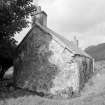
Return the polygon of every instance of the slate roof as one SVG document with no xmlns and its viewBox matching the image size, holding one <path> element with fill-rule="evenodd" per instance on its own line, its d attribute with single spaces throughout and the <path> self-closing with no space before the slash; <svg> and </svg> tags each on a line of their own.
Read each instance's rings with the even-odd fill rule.
<svg viewBox="0 0 105 105">
<path fill-rule="evenodd" d="M 63 36 L 58 34 L 47 27 L 43 26 L 38 23 L 35 24 L 38 26 L 44 31 L 52 35 L 53 36 L 57 37 L 59 39 L 66 45 L 67 49 L 68 49 L 74 53 L 77 54 L 82 55 L 87 57 L 92 58 L 91 56 L 84 51 L 79 48 L 76 47 L 72 42 L 73 41 L 70 41 L 63 37 Z"/>
<path fill-rule="evenodd" d="M 93 58 L 91 56 L 84 51 L 79 48 L 76 47 L 73 43 L 73 42 L 68 40 L 61 35 L 53 31 L 47 27 L 44 26 L 37 22 L 35 22 L 35 24 L 30 30 L 24 38 L 20 43 L 18 46 L 19 47 L 24 40 L 29 36 L 31 31 L 33 30 L 35 26 L 37 26 L 42 30 L 47 33 L 53 36 L 58 38 L 62 43 L 63 41 L 63 43 L 67 49 L 75 54 L 76 54 L 88 57 L 89 58 Z"/>
</svg>

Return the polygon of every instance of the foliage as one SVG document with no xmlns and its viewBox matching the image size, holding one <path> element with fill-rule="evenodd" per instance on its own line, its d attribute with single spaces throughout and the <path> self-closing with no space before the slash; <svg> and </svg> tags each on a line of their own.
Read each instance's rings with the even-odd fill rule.
<svg viewBox="0 0 105 105">
<path fill-rule="evenodd" d="M 0 0 L 0 65 L 1 65 L 3 69 L 2 74 L 0 72 L 0 76 L 4 74 L 6 72 L 4 72 L 9 66 L 10 68 L 10 64 L 11 66 L 13 62 L 14 53 L 16 46 L 16 40 L 13 38 L 16 33 L 21 31 L 22 29 L 27 27 L 29 22 L 27 19 L 28 19 L 31 14 L 32 16 L 32 14 L 36 9 L 36 8 L 32 3 L 33 0 Z"/>
<path fill-rule="evenodd" d="M 20 32 L 22 29 L 27 27 L 29 22 L 27 19 L 29 16 L 30 15 L 35 11 L 35 7 L 32 3 L 32 0 L 1 0 L 0 3 L 0 38 L 9 38 L 13 37 L 16 32 Z"/>
<path fill-rule="evenodd" d="M 6 54 L 2 52 L 7 52 L 9 55 L 7 56 L 10 57 L 9 54 L 10 55 L 14 55 L 10 52 L 12 52 L 11 50 L 15 49 L 13 48 L 16 47 L 16 40 L 12 37 L 14 37 L 15 33 L 20 32 L 22 29 L 27 27 L 29 22 L 27 19 L 28 19 L 29 15 L 30 15 L 34 12 L 36 8 L 35 7 L 32 3 L 32 0 L 0 0 L 0 45 L 1 45 L 0 49 L 0 53 L 5 56 Z"/>
</svg>

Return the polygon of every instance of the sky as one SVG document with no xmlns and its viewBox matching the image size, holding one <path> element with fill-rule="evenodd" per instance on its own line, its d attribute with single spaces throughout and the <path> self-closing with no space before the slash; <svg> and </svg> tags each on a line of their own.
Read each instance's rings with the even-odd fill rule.
<svg viewBox="0 0 105 105">
<path fill-rule="evenodd" d="M 56 32 L 60 34 L 69 40 L 73 40 L 73 37 L 76 36 L 79 41 L 79 45 L 81 48 L 85 48 L 88 46 L 93 45 L 97 45 L 97 44 L 105 42 L 105 0 L 39 0 L 38 5 L 40 5 L 45 12 L 47 13 L 48 17 L 48 27 L 55 31 Z M 27 28 L 20 33 L 20 35 L 17 35 L 16 38 L 18 41 L 22 41 L 21 40 L 26 34 L 28 30 Z M 36 2 L 36 0 L 33 1 Z"/>
</svg>

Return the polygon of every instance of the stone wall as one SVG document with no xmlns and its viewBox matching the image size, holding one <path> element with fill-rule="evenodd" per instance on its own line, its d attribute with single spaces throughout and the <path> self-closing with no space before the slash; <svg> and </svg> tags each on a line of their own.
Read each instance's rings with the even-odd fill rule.
<svg viewBox="0 0 105 105">
<path fill-rule="evenodd" d="M 83 88 L 85 84 L 89 79 L 89 77 L 90 79 L 93 74 L 93 63 L 92 59 L 88 58 L 87 58 L 83 56 L 76 55 L 75 58 L 76 62 L 78 62 L 79 72 L 79 90 L 80 92 Z"/>
<path fill-rule="evenodd" d="M 79 75 L 78 77 L 79 72 L 78 69 L 79 71 L 77 63 L 74 61 L 73 60 L 73 54 L 65 48 L 61 46 L 61 43 L 60 45 L 59 40 L 53 40 L 50 42 L 49 49 L 49 50 L 53 52 L 53 54 L 49 59 L 50 63 L 54 64 L 56 65 L 58 69 L 58 73 L 53 80 L 53 86 L 50 91 L 51 91 L 51 93 L 55 95 L 59 95 L 67 97 L 71 94 L 69 94 L 70 92 L 71 91 L 78 91 L 79 87 L 78 89 L 79 85 Z M 73 90 L 70 90 L 71 89 Z"/>
<path fill-rule="evenodd" d="M 14 81 L 18 87 L 28 89 L 34 91 L 41 92 L 45 94 L 59 95 L 65 97 L 69 97 L 70 94 L 71 96 L 71 92 L 78 92 L 84 85 L 84 84 L 88 79 L 91 73 L 91 62 L 87 58 L 80 56 L 76 56 L 67 49 L 59 39 L 57 39 L 50 35 L 44 32 L 37 27 L 35 27 L 29 34 L 26 38 L 17 49 L 17 53 L 14 62 L 14 71 L 15 69 L 14 76 Z"/>
<path fill-rule="evenodd" d="M 31 90 L 35 90 L 40 91 L 47 92 L 49 88 L 52 84 L 51 80 L 52 80 L 54 73 L 55 75 L 56 69 L 57 69 L 55 65 L 50 64 L 49 60 L 48 62 L 48 57 L 51 56 L 52 52 L 48 50 L 49 43 L 51 39 L 51 37 L 50 35 L 45 33 L 38 28 L 36 26 L 35 28 L 30 34 L 19 47 L 17 50 L 18 51 L 16 57 L 14 61 L 14 67 L 15 71 L 14 74 L 15 82 L 17 86 L 23 88 L 27 88 Z"/>
</svg>

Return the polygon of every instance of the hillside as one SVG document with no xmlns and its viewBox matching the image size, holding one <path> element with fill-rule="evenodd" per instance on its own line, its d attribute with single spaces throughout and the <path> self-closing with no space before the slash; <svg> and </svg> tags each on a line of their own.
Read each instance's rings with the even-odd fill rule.
<svg viewBox="0 0 105 105">
<path fill-rule="evenodd" d="M 89 47 L 84 50 L 89 54 L 94 58 L 95 58 L 96 61 L 105 60 L 105 43 L 101 43 L 103 44 L 99 44 L 95 46 L 89 46 Z"/>
</svg>

